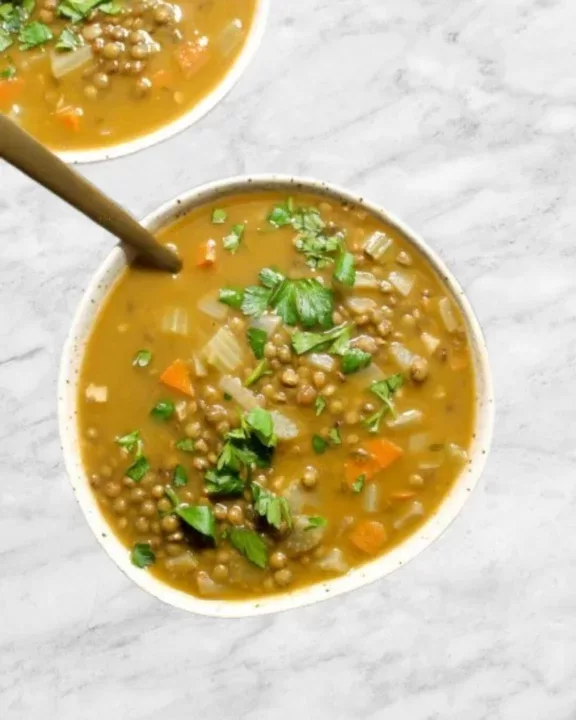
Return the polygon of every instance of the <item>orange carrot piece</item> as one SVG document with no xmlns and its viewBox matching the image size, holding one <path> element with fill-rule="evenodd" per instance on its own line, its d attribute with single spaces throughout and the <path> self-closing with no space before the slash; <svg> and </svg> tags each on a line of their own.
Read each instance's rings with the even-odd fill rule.
<svg viewBox="0 0 576 720">
<path fill-rule="evenodd" d="M 166 88 L 171 86 L 174 80 L 173 73 L 165 69 L 161 69 L 153 74 L 152 79 L 152 83 L 154 87 Z"/>
<path fill-rule="evenodd" d="M 25 81 L 21 78 L 13 78 L 0 81 L 0 107 L 8 109 L 18 98 L 24 89 Z"/>
<path fill-rule="evenodd" d="M 360 550 L 370 555 L 376 555 L 385 544 L 387 540 L 387 533 L 383 524 L 377 521 L 369 520 L 361 520 L 354 528 L 348 536 L 350 541 Z"/>
<path fill-rule="evenodd" d="M 80 128 L 80 115 L 75 108 L 68 106 L 56 112 L 56 116 L 61 123 L 68 129 L 76 133 Z"/>
<path fill-rule="evenodd" d="M 366 482 L 367 481 L 371 480 L 377 472 L 379 468 L 372 457 L 365 457 L 353 456 L 345 464 L 345 476 L 346 484 L 351 488 L 358 478 L 364 474 Z"/>
<path fill-rule="evenodd" d="M 200 44 L 194 41 L 189 41 L 181 44 L 174 54 L 177 62 L 186 78 L 190 78 L 194 74 L 204 65 L 207 60 L 207 47 Z"/>
<path fill-rule="evenodd" d="M 216 261 L 216 242 L 211 239 L 201 244 L 199 247 L 197 259 L 197 266 L 202 267 L 212 267 Z"/>
<path fill-rule="evenodd" d="M 195 397 L 195 391 L 190 376 L 188 367 L 184 361 L 177 359 L 168 366 L 163 372 L 160 377 L 160 381 L 165 385 L 171 388 L 179 391 L 191 397 Z"/>
<path fill-rule="evenodd" d="M 402 456 L 405 452 L 401 448 L 385 438 L 381 437 L 367 441 L 363 446 L 374 459 L 377 464 L 379 469 L 384 469 L 390 466 Z"/>
</svg>

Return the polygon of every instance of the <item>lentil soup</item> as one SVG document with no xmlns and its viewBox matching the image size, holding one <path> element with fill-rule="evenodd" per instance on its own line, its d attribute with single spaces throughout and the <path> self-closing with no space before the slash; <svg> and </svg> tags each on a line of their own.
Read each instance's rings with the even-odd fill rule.
<svg viewBox="0 0 576 720">
<path fill-rule="evenodd" d="M 299 192 L 287 198 L 275 190 L 230 195 L 192 210 L 159 234 L 181 254 L 185 267 L 176 278 L 139 268 L 127 269 L 115 283 L 91 333 L 82 364 L 78 401 L 82 459 L 100 508 L 137 567 L 186 592 L 205 598 L 237 599 L 276 593 L 331 579 L 388 551 L 417 530 L 437 509 L 468 461 L 475 414 L 475 376 L 464 320 L 446 286 L 422 255 L 394 228 L 354 206 Z"/>
<path fill-rule="evenodd" d="M 111 146 L 148 134 L 172 122 L 193 108 L 219 84 L 238 58 L 250 30 L 259 0 L 188 0 L 181 2 L 158 0 L 14 0 L 0 4 L 0 108 L 43 143 L 57 150 L 76 150 Z"/>
</svg>

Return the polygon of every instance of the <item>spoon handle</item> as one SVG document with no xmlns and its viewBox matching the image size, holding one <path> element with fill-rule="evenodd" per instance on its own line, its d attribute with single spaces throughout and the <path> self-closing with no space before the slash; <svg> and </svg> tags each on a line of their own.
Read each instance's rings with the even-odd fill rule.
<svg viewBox="0 0 576 720">
<path fill-rule="evenodd" d="M 0 114 L 0 157 L 58 196 L 122 241 L 136 250 L 140 259 L 159 269 L 175 273 L 181 269 L 181 261 L 172 251 L 162 245 L 130 215 L 93 185 L 69 167 L 54 154 L 38 142 L 4 115 Z"/>
</svg>

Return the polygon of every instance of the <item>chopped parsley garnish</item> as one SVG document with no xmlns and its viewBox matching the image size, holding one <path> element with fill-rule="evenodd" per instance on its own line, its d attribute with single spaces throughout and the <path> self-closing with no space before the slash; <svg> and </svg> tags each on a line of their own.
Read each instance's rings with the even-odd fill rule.
<svg viewBox="0 0 576 720">
<path fill-rule="evenodd" d="M 143 456 L 139 456 L 136 460 L 126 471 L 126 476 L 130 478 L 136 482 L 140 482 L 149 470 L 150 466 L 148 460 Z"/>
<path fill-rule="evenodd" d="M 327 405 L 325 398 L 320 395 L 319 394 L 316 398 L 314 406 L 315 406 L 315 412 L 316 416 L 319 416 L 323 412 Z"/>
<path fill-rule="evenodd" d="M 223 238 L 223 244 L 224 248 L 233 254 L 235 254 L 239 248 L 241 240 L 243 236 L 245 227 L 243 224 L 235 224 L 232 228 L 229 234 Z"/>
<path fill-rule="evenodd" d="M 223 470 L 237 474 L 243 471 L 248 474 L 253 466 L 268 467 L 277 441 L 271 416 L 269 412 L 261 408 L 256 408 L 241 417 L 241 426 L 229 432 L 226 437 L 226 441 L 217 459 L 217 469 L 219 474 L 223 474 Z"/>
<path fill-rule="evenodd" d="M 233 546 L 252 563 L 264 570 L 268 564 L 268 551 L 267 546 L 263 539 L 255 531 L 243 528 L 231 528 L 228 532 L 228 538 Z"/>
<path fill-rule="evenodd" d="M 116 438 L 115 441 L 119 446 L 125 449 L 128 453 L 134 453 L 137 457 L 141 456 L 143 444 L 139 430 L 136 430 L 128 434 Z"/>
<path fill-rule="evenodd" d="M 8 80 L 13 79 L 16 75 L 16 68 L 10 66 L 0 71 L 0 80 Z M 0 45 L 1 47 L 1 32 L 0 30 Z M 2 51 L 0 47 L 0 52 Z"/>
<path fill-rule="evenodd" d="M 239 495 L 243 493 L 245 488 L 245 481 L 236 473 L 225 470 L 221 471 L 213 470 L 208 470 L 205 475 L 205 488 L 210 495 Z"/>
<path fill-rule="evenodd" d="M 327 526 L 327 522 L 326 518 L 319 516 L 312 516 L 307 518 L 308 524 L 304 530 L 309 530 L 317 528 L 322 528 Z"/>
<path fill-rule="evenodd" d="M 84 43 L 82 36 L 77 33 L 73 30 L 69 28 L 64 28 L 61 33 L 55 46 L 57 50 L 72 51 L 82 47 Z"/>
<path fill-rule="evenodd" d="M 175 407 L 173 402 L 169 400 L 160 400 L 154 407 L 151 411 L 151 415 L 155 418 L 159 420 L 166 421 L 172 416 L 175 410 Z"/>
<path fill-rule="evenodd" d="M 370 390 L 382 400 L 384 404 L 379 410 L 364 420 L 363 425 L 368 428 L 369 432 L 376 433 L 379 431 L 380 423 L 383 417 L 390 412 L 395 415 L 395 410 L 391 399 L 394 394 L 403 384 L 404 378 L 400 372 L 384 380 L 373 382 L 370 386 Z"/>
<path fill-rule="evenodd" d="M 248 342 L 256 358 L 260 359 L 264 358 L 264 348 L 268 337 L 266 331 L 261 328 L 248 328 L 247 335 Z"/>
<path fill-rule="evenodd" d="M 344 374 L 351 374 L 367 367 L 371 362 L 371 354 L 356 348 L 351 348 L 342 353 L 342 358 L 341 369 Z"/>
<path fill-rule="evenodd" d="M 227 212 L 223 209 L 219 208 L 215 208 L 212 212 L 212 224 L 223 224 L 227 219 Z"/>
<path fill-rule="evenodd" d="M 58 14 L 71 20 L 75 23 L 86 17 L 92 10 L 98 6 L 103 10 L 110 14 L 114 14 L 119 11 L 117 3 L 104 0 L 62 0 L 58 6 Z M 104 9 L 108 6 L 108 10 Z"/>
<path fill-rule="evenodd" d="M 156 557 L 149 543 L 136 543 L 133 547 L 130 555 L 132 564 L 141 569 L 145 568 L 154 564 L 156 560 Z"/>
<path fill-rule="evenodd" d="M 352 484 L 352 489 L 354 493 L 360 493 L 363 489 L 366 478 L 366 474 L 360 474 Z"/>
<path fill-rule="evenodd" d="M 173 477 L 173 482 L 174 486 L 179 487 L 185 486 L 188 481 L 188 477 L 187 473 L 185 469 L 182 465 L 177 465 L 174 470 Z"/>
<path fill-rule="evenodd" d="M 152 359 L 152 352 L 146 349 L 142 349 L 137 352 L 132 361 L 132 365 L 136 367 L 147 367 L 150 363 Z"/>
<path fill-rule="evenodd" d="M 274 207 L 268 216 L 268 221 L 273 227 L 278 228 L 291 224 L 294 207 L 292 198 L 288 198 L 286 204 L 282 205 L 278 205 Z"/>
<path fill-rule="evenodd" d="M 292 345 L 297 354 L 303 354 L 309 352 L 314 349 L 319 349 L 323 346 L 328 346 L 328 344 L 333 343 L 344 335 L 348 344 L 349 340 L 350 330 L 348 324 L 344 324 L 323 332 L 295 331 L 292 336 Z"/>
<path fill-rule="evenodd" d="M 326 451 L 328 447 L 328 441 L 321 436 L 315 433 L 312 438 L 312 446 L 314 450 L 317 454 L 322 454 Z"/>
<path fill-rule="evenodd" d="M 249 376 L 244 383 L 245 387 L 249 387 L 258 381 L 263 376 L 272 374 L 272 372 L 269 368 L 269 364 L 267 359 L 263 359 Z"/>
<path fill-rule="evenodd" d="M 176 441 L 175 445 L 176 449 L 189 453 L 193 453 L 195 449 L 195 445 L 194 441 L 190 438 L 183 438 L 177 441 Z"/>
<path fill-rule="evenodd" d="M 9 33 L 0 27 L 0 52 L 2 52 L 9 48 L 13 43 L 13 41 Z M 2 75 L 2 79 L 9 79 L 11 77 Z M 9 68 L 6 70 L 2 71 L 3 73 L 8 72 L 6 71 L 11 69 Z"/>
<path fill-rule="evenodd" d="M 244 295 L 244 290 L 237 288 L 224 288 L 219 290 L 219 301 L 232 307 L 238 309 L 240 309 L 243 303 Z"/>
<path fill-rule="evenodd" d="M 211 507 L 207 505 L 191 505 L 180 502 L 174 490 L 166 486 L 165 491 L 173 506 L 172 512 L 182 519 L 185 523 L 203 535 L 215 539 L 216 537 L 216 525 L 214 515 Z"/>
<path fill-rule="evenodd" d="M 292 527 L 292 519 L 289 506 L 286 499 L 271 492 L 256 483 L 252 483 L 251 487 L 254 503 L 254 509 L 260 516 L 265 517 L 268 523 L 277 529 L 281 527 L 284 521 L 288 527 Z"/>
<path fill-rule="evenodd" d="M 54 38 L 52 32 L 48 26 L 43 23 L 38 21 L 34 21 L 24 26 L 20 31 L 18 38 L 20 45 L 20 49 L 27 50 L 43 44 Z"/>
<path fill-rule="evenodd" d="M 224 391 L 223 398 L 225 401 L 229 401 L 232 400 L 232 395 Z"/>
<path fill-rule="evenodd" d="M 334 427 L 329 430 L 328 435 L 328 439 L 331 445 L 340 445 L 342 442 L 340 434 L 338 427 Z"/>
</svg>

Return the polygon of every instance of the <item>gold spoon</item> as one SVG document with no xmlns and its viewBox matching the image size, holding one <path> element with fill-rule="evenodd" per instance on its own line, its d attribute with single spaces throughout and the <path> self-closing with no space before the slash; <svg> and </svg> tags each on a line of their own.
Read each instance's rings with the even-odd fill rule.
<svg viewBox="0 0 576 720">
<path fill-rule="evenodd" d="M 0 114 L 0 157 L 58 196 L 115 236 L 122 242 L 136 250 L 139 259 L 161 270 L 177 273 L 182 267 L 181 260 L 170 250 L 162 245 L 128 213 L 70 167 L 5 116 Z"/>
</svg>

